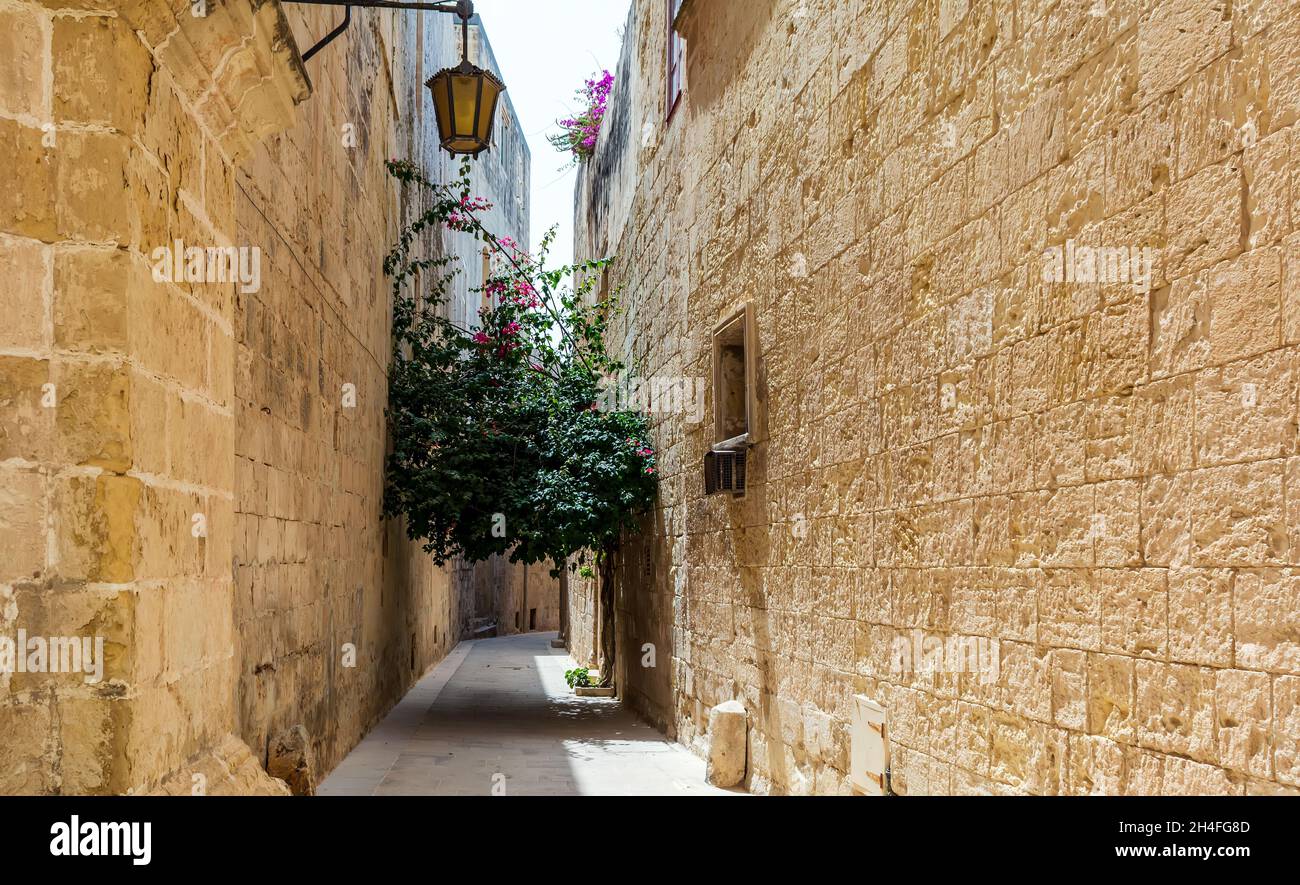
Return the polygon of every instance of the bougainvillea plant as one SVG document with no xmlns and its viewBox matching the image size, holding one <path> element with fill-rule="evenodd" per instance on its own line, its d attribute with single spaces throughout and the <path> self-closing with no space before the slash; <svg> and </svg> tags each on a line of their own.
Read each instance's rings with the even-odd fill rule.
<svg viewBox="0 0 1300 885">
<path fill-rule="evenodd" d="M 608 70 L 603 70 L 600 75 L 588 79 L 583 88 L 577 90 L 576 95 L 585 108 L 583 112 L 572 118 L 559 120 L 560 133 L 548 136 L 548 140 L 558 151 L 571 154 L 574 161 L 579 162 L 593 156 L 602 122 L 607 111 L 608 99 L 615 79 Z"/>
<path fill-rule="evenodd" d="M 612 305 L 598 306 L 588 297 L 608 259 L 547 269 L 546 252 L 555 230 L 548 233 L 536 257 L 508 238 L 494 236 L 478 218 L 491 204 L 471 196 L 468 161 L 453 185 L 433 184 L 407 162 L 391 161 L 388 171 L 405 186 L 424 189 L 430 207 L 404 230 L 384 265 L 393 282 L 394 340 L 388 410 L 393 449 L 386 462 L 385 516 L 405 518 L 406 532 L 441 564 L 455 557 L 477 562 L 499 554 L 529 564 L 551 560 L 555 574 L 567 560 L 595 554 L 604 578 L 602 593 L 612 593 L 612 555 L 621 536 L 656 500 L 658 474 L 646 413 L 603 408 L 602 379 L 616 377 L 623 365 L 608 354 L 604 339 Z M 494 271 L 479 292 L 486 304 L 468 329 L 447 318 L 451 281 L 458 272 L 452 258 L 422 258 L 414 255 L 423 235 L 436 227 L 471 233 L 495 253 Z M 602 672 L 612 673 L 613 647 L 609 644 Z"/>
</svg>

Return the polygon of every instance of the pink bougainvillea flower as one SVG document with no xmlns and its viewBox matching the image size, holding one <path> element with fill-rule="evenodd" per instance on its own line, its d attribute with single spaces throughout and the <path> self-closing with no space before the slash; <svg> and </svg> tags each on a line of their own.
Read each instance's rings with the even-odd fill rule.
<svg viewBox="0 0 1300 885">
<path fill-rule="evenodd" d="M 586 80 L 583 88 L 578 91 L 579 98 L 586 104 L 586 110 L 574 117 L 559 120 L 558 124 L 563 132 L 548 138 L 557 149 L 571 153 L 576 160 L 585 159 L 593 155 L 602 123 L 608 109 L 608 99 L 615 79 L 608 70 L 604 70 L 599 77 L 593 77 Z"/>
</svg>

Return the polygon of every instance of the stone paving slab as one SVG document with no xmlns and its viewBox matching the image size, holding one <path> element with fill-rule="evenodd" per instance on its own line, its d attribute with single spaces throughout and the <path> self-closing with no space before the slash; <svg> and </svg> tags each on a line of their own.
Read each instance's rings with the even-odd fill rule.
<svg viewBox="0 0 1300 885">
<path fill-rule="evenodd" d="M 618 699 L 576 698 L 562 676 L 575 662 L 562 650 L 549 647 L 556 633 L 538 633 L 463 642 L 425 676 L 319 786 L 319 795 L 493 795 L 493 786 L 509 795 L 736 795 L 704 783 L 705 763 L 624 708 Z"/>
</svg>

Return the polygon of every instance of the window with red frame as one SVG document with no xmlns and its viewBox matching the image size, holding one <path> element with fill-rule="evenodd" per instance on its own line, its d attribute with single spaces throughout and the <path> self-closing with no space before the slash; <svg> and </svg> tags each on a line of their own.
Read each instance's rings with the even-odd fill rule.
<svg viewBox="0 0 1300 885">
<path fill-rule="evenodd" d="M 666 117 L 671 117 L 680 99 L 683 83 L 684 41 L 674 28 L 674 22 L 684 0 L 666 0 L 667 4 L 667 94 Z"/>
</svg>

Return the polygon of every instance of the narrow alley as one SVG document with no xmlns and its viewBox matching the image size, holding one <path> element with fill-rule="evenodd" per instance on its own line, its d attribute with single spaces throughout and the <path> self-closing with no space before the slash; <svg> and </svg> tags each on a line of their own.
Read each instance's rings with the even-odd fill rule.
<svg viewBox="0 0 1300 885">
<path fill-rule="evenodd" d="M 705 763 L 639 720 L 616 699 L 577 698 L 564 682 L 564 671 L 575 665 L 566 652 L 549 647 L 555 633 L 535 633 L 464 642 L 427 674 L 321 784 L 318 795 L 727 795 L 731 792 L 705 784 Z"/>
</svg>

